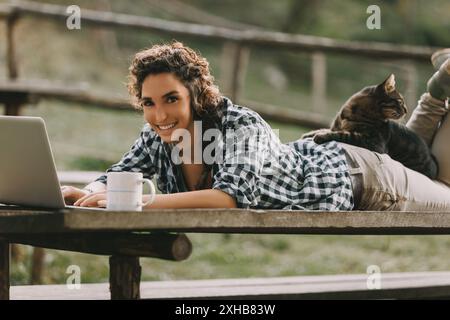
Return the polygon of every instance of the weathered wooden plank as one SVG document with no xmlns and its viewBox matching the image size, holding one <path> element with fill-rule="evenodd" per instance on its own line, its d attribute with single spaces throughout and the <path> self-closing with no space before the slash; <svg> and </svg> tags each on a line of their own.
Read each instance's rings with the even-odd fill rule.
<svg viewBox="0 0 450 320">
<path fill-rule="evenodd" d="M 111 93 L 96 92 L 89 89 L 89 87 L 78 86 L 74 85 L 70 86 L 59 83 L 54 83 L 30 81 L 15 81 L 11 82 L 0 82 L 0 93 L 2 97 L 1 103 L 8 103 L 9 100 L 14 99 L 22 103 L 36 103 L 40 98 L 59 99 L 66 101 L 90 104 L 97 108 L 114 109 L 120 111 L 134 111 L 128 99 Z"/>
<path fill-rule="evenodd" d="M 147 30 L 170 35 L 170 37 L 179 36 L 190 36 L 217 41 L 231 41 L 244 43 L 250 46 L 258 46 L 262 48 L 273 47 L 304 51 L 319 51 L 349 54 L 356 54 L 360 56 L 394 59 L 409 59 L 429 63 L 429 56 L 439 48 L 424 47 L 398 44 L 350 41 L 304 35 L 296 35 L 278 32 L 255 30 L 236 30 L 220 27 L 187 23 L 169 21 L 153 18 L 90 10 L 83 8 L 83 24 L 102 26 L 122 27 L 137 30 Z M 51 18 L 61 21 L 67 20 L 66 6 L 62 6 L 24 1 L 15 1 L 11 6 L 21 14 L 26 14 L 40 17 Z"/>
<path fill-rule="evenodd" d="M 187 259 L 190 255 L 192 251 L 192 245 L 188 238 L 183 234 L 156 233 L 152 234 L 128 233 L 75 233 L 58 234 L 47 233 L 37 234 L 12 234 L 10 235 L 0 234 L 0 239 L 3 238 L 12 243 L 17 243 L 51 249 L 80 252 L 101 255 L 117 255 L 126 256 L 149 257 L 178 261 Z"/>
<path fill-rule="evenodd" d="M 372 298 L 376 299 L 397 298 L 442 298 L 450 296 L 450 272 L 414 272 L 410 273 L 382 273 L 380 285 L 381 289 L 367 289 L 367 274 L 303 276 L 256 278 L 222 279 L 162 281 L 141 282 L 141 299 L 205 298 L 260 299 L 264 298 L 277 299 L 305 299 L 316 298 L 355 299 Z M 22 286 L 11 287 L 11 299 L 110 299 L 107 282 L 101 284 L 81 284 L 80 290 L 68 290 L 66 285 Z"/>
<path fill-rule="evenodd" d="M 27 82 L 16 81 L 14 82 L 0 82 L 0 103 L 5 103 L 7 99 L 22 99 L 20 100 L 11 100 L 15 103 L 20 103 L 35 102 L 40 98 L 60 99 L 66 101 L 76 102 L 89 104 L 96 108 L 113 109 L 123 111 L 134 111 L 129 102 L 126 98 L 111 95 L 101 92 L 95 92 L 75 86 L 69 87 L 63 84 Z M 240 99 L 241 103 L 259 113 L 264 119 L 297 125 L 309 127 L 313 129 L 320 128 L 329 127 L 330 119 L 320 114 L 289 109 L 244 99 Z M 230 92 L 232 91 L 230 82 L 227 86 Z"/>
<path fill-rule="evenodd" d="M 375 234 L 388 232 L 401 233 L 415 232 L 448 233 L 450 229 L 450 213 L 432 212 L 369 212 L 365 211 L 355 212 L 325 212 L 303 211 L 273 210 L 213 209 L 168 209 L 164 210 L 150 210 L 143 212 L 114 213 L 114 218 L 107 212 L 96 212 L 95 219 L 92 219 L 93 212 L 78 211 L 73 214 L 65 214 L 65 223 L 67 228 L 79 228 L 94 229 L 99 228 L 162 229 L 185 230 L 195 232 L 217 232 L 284 233 L 343 233 L 374 232 Z"/>
<path fill-rule="evenodd" d="M 10 296 L 10 290 L 9 292 L 10 282 L 10 247 L 9 243 L 4 241 L 0 240 L 0 300 L 9 300 Z"/>
<path fill-rule="evenodd" d="M 58 232 L 63 232 L 67 231 L 64 225 L 64 214 L 57 211 L 48 211 L 44 209 L 34 209 L 24 210 L 19 207 L 8 206 L 4 206 L 7 210 L 3 209 L 0 205 L 0 234 L 5 233 L 35 233 Z"/>
<path fill-rule="evenodd" d="M 139 258 L 135 257 L 117 255 L 110 257 L 109 261 L 110 265 L 110 286 L 111 298 L 112 300 L 135 299 L 140 299 L 140 288 L 141 268 L 139 262 Z"/>
<path fill-rule="evenodd" d="M 103 231 L 153 231 L 157 230 L 183 232 L 196 232 L 221 233 L 225 232 L 246 233 L 313 234 L 450 234 L 450 212 L 405 212 L 341 211 L 337 212 L 321 211 L 224 209 L 155 209 L 138 212 L 112 212 L 97 210 L 66 209 L 58 211 L 7 209 L 0 209 L 0 234 L 56 232 Z"/>
</svg>

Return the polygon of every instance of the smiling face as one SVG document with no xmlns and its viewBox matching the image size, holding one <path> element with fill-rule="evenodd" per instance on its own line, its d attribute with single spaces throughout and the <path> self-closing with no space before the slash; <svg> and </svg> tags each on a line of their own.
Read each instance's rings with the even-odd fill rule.
<svg viewBox="0 0 450 320">
<path fill-rule="evenodd" d="M 177 77 L 171 73 L 149 74 L 142 83 L 142 91 L 140 103 L 143 109 L 145 119 L 165 143 L 172 143 L 171 135 L 175 129 L 187 129 L 192 135 L 193 129 L 193 113 L 190 104 L 190 96 L 189 91 Z"/>
</svg>

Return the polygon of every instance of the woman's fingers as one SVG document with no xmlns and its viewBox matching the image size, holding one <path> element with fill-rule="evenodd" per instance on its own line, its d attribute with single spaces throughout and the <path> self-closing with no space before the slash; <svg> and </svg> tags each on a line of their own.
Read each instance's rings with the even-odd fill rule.
<svg viewBox="0 0 450 320">
<path fill-rule="evenodd" d="M 106 201 L 106 193 L 104 192 L 97 192 L 99 193 L 95 193 L 89 194 L 77 200 L 74 204 L 76 206 L 81 206 L 85 207 L 96 206 L 94 207 L 100 206 L 98 202 L 102 200 Z"/>
<path fill-rule="evenodd" d="M 98 201 L 94 199 L 97 199 L 99 196 L 100 195 L 96 193 L 94 194 L 88 194 L 84 196 L 77 200 L 74 204 L 76 206 L 92 206 L 96 204 L 97 202 Z M 99 198 L 98 200 L 100 200 Z"/>
<path fill-rule="evenodd" d="M 70 186 L 61 186 L 61 191 L 64 199 L 66 203 L 71 204 L 75 202 L 79 199 L 87 194 L 87 192 L 83 190 Z"/>
<path fill-rule="evenodd" d="M 81 204 L 84 201 L 90 197 L 94 195 L 94 193 L 90 194 L 92 193 L 86 193 L 86 194 L 78 199 L 74 204 L 75 206 L 76 204 L 76 206 Z"/>
<path fill-rule="evenodd" d="M 107 200 L 101 200 L 99 201 L 98 202 L 98 207 L 101 207 L 106 208 L 107 204 Z"/>
</svg>

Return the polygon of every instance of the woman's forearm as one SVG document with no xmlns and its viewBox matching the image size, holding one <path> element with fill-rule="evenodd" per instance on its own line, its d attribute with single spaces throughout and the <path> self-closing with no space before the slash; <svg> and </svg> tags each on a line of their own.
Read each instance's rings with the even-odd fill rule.
<svg viewBox="0 0 450 320">
<path fill-rule="evenodd" d="M 236 202 L 234 198 L 222 191 L 215 189 L 209 189 L 207 190 L 202 190 L 185 192 L 170 194 L 157 194 L 152 204 L 147 206 L 143 209 L 164 208 L 236 208 Z M 149 200 L 150 195 L 143 195 L 143 201 L 145 202 Z"/>
</svg>

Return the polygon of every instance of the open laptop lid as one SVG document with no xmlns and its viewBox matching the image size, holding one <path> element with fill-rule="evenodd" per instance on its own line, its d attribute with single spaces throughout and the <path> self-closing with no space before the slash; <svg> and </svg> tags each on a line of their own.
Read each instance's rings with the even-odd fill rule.
<svg viewBox="0 0 450 320">
<path fill-rule="evenodd" d="M 55 164 L 44 122 L 42 118 L 36 117 L 12 116 L 0 116 L 0 203 L 18 205 L 60 209 L 65 207 L 65 203 L 61 192 Z"/>
</svg>

